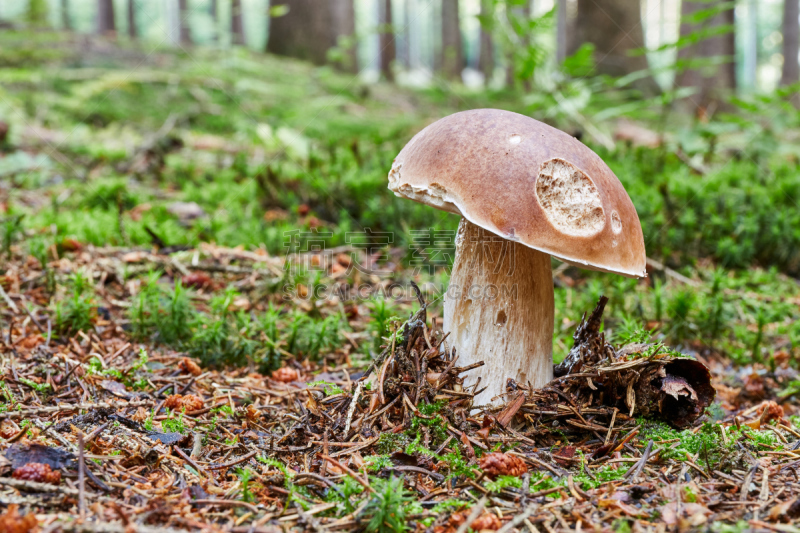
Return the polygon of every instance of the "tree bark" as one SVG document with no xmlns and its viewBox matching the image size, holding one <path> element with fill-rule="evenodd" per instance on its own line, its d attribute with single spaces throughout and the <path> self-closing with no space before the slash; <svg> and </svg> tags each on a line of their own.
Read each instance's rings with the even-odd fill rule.
<svg viewBox="0 0 800 533">
<path fill-rule="evenodd" d="M 397 52 L 393 25 L 392 4 L 392 0 L 379 0 L 379 7 L 380 11 L 379 15 L 381 28 L 380 39 L 380 65 L 381 73 L 387 81 L 394 81 L 394 75 L 392 69 L 392 65 L 396 58 Z"/>
<path fill-rule="evenodd" d="M 128 0 L 127 5 L 128 34 L 130 38 L 134 40 L 138 38 L 138 29 L 136 19 L 136 11 L 135 0 Z"/>
<path fill-rule="evenodd" d="M 783 43 L 782 48 L 784 58 L 781 81 L 781 85 L 788 85 L 800 81 L 800 64 L 798 61 L 798 53 L 800 46 L 800 0 L 785 0 L 783 11 L 783 24 L 782 28 L 783 38 Z"/>
<path fill-rule="evenodd" d="M 66 30 L 72 30 L 72 25 L 70 15 L 70 5 L 69 0 L 61 0 L 60 5 L 61 17 L 62 23 L 62 27 Z"/>
<path fill-rule="evenodd" d="M 488 85 L 491 81 L 495 69 L 494 54 L 493 29 L 492 18 L 493 20 L 493 4 L 492 0 L 481 0 L 481 15 L 483 19 L 480 26 L 480 42 L 478 67 L 484 77 L 484 83 Z"/>
<path fill-rule="evenodd" d="M 441 55 L 440 63 L 443 75 L 448 79 L 460 79 L 464 64 L 462 41 L 460 27 L 459 4 L 459 0 L 442 0 L 442 9 L 441 18 L 442 22 L 441 49 L 440 51 Z"/>
<path fill-rule="evenodd" d="M 307 60 L 319 65 L 326 63 L 328 50 L 336 46 L 340 37 L 355 34 L 355 14 L 353 0 L 286 0 L 281 2 L 289 7 L 289 12 L 285 15 L 271 19 L 267 49 L 271 53 Z M 349 69 L 355 69 L 355 50 L 348 52 Z"/>
<path fill-rule="evenodd" d="M 245 44 L 244 28 L 243 25 L 241 0 L 232 0 L 231 15 L 231 32 L 232 44 L 241 46 Z"/>
<path fill-rule="evenodd" d="M 578 11 L 571 36 L 570 54 L 576 51 L 582 44 L 587 43 L 594 45 L 594 57 L 598 73 L 614 76 L 622 76 L 648 68 L 646 55 L 632 55 L 632 52 L 644 46 L 644 35 L 641 14 L 640 0 L 577 0 Z"/>
<path fill-rule="evenodd" d="M 188 0 L 178 0 L 179 8 L 179 37 L 182 45 L 191 45 L 192 41 L 190 19 Z"/>
<path fill-rule="evenodd" d="M 712 65 L 701 65 L 686 69 L 677 76 L 676 82 L 679 87 L 697 87 L 697 93 L 689 97 L 696 110 L 703 111 L 711 105 L 717 105 L 724 93 L 736 88 L 735 63 L 735 35 L 733 30 L 734 18 L 734 9 L 731 7 L 696 24 L 682 22 L 680 28 L 680 37 L 686 37 L 693 33 L 721 26 L 729 26 L 731 31 L 702 40 L 694 44 L 678 49 L 678 61 L 707 60 L 725 58 L 723 62 Z M 683 0 L 680 12 L 684 21 L 699 11 L 707 10 L 726 1 L 724 0 L 714 0 L 703 2 Z"/>
<path fill-rule="evenodd" d="M 113 34 L 116 30 L 114 11 L 114 5 L 113 0 L 98 0 L 97 27 L 98 33 L 102 35 Z"/>
</svg>

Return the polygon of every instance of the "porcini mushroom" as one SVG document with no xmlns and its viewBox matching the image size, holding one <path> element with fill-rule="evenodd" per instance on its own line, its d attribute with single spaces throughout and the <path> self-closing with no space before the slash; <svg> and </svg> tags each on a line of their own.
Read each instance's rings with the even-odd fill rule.
<svg viewBox="0 0 800 533">
<path fill-rule="evenodd" d="M 622 184 L 597 154 L 570 135 L 531 118 L 508 111 L 483 109 L 457 113 L 435 122 L 416 134 L 396 157 L 389 175 L 389 187 L 397 196 L 410 199 L 462 216 L 456 237 L 456 254 L 444 303 L 444 327 L 459 357 L 459 366 L 485 361 L 478 373 L 485 391 L 475 398 L 477 403 L 489 403 L 505 392 L 507 377 L 539 389 L 553 378 L 552 349 L 554 306 L 551 256 L 580 267 L 634 277 L 644 277 L 646 259 L 643 236 L 637 213 Z"/>
</svg>

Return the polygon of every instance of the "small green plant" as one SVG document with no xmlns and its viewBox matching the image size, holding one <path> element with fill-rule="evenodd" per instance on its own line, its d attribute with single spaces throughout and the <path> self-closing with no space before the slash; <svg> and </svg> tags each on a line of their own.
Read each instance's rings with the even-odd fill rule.
<svg viewBox="0 0 800 533">
<path fill-rule="evenodd" d="M 338 510 L 342 514 L 348 514 L 354 512 L 356 508 L 352 497 L 361 495 L 365 490 L 363 486 L 350 477 L 343 478 L 341 483 L 334 486 L 332 490 L 328 492 L 327 501 L 337 503 Z"/>
<path fill-rule="evenodd" d="M 161 422 L 162 429 L 166 432 L 171 433 L 175 432 L 183 434 L 187 431 L 186 430 L 183 418 L 184 407 L 183 411 L 179 413 L 177 417 L 173 417 L 174 413 L 167 409 L 166 410 L 168 418 Z"/>
<path fill-rule="evenodd" d="M 412 500 L 405 488 L 403 478 L 392 475 L 388 480 L 377 478 L 371 478 L 372 486 L 375 491 L 364 510 L 364 515 L 369 519 L 365 531 L 381 533 L 401 533 L 409 529 L 406 519 L 407 507 Z"/>
<path fill-rule="evenodd" d="M 82 272 L 77 272 L 71 276 L 68 285 L 70 293 L 65 299 L 55 303 L 55 330 L 64 335 L 71 335 L 81 331 L 88 331 L 92 326 L 93 320 L 96 314 L 97 306 L 95 302 L 89 281 Z"/>
<path fill-rule="evenodd" d="M 625 316 L 620 324 L 617 325 L 614 331 L 614 342 L 621 345 L 641 343 L 646 343 L 651 339 L 653 332 L 646 329 L 640 320 L 629 316 Z"/>
<path fill-rule="evenodd" d="M 32 421 L 28 419 L 24 420 L 20 423 L 20 429 L 25 431 L 26 435 L 28 438 L 32 438 L 33 436 L 32 430 L 31 426 L 33 425 Z"/>
<path fill-rule="evenodd" d="M 323 380 L 319 380 L 306 383 L 308 388 L 317 387 L 321 386 L 324 390 L 325 396 L 330 396 L 339 394 L 343 394 L 345 392 L 340 387 L 333 383 L 328 382 Z"/>
<path fill-rule="evenodd" d="M 22 214 L 10 216 L 0 221 L 0 245 L 2 248 L 3 255 L 7 258 L 11 258 L 11 248 L 18 240 L 22 232 L 22 226 L 21 224 L 23 216 Z"/>
<path fill-rule="evenodd" d="M 273 467 L 279 470 L 284 476 L 284 484 L 287 489 L 290 489 L 292 484 L 291 481 L 295 474 L 293 470 L 287 469 L 285 465 L 280 461 L 274 458 L 263 456 L 257 456 L 257 460 L 260 462 Z"/>
<path fill-rule="evenodd" d="M 614 521 L 612 529 L 614 531 L 617 533 L 631 533 L 632 529 L 631 527 L 630 520 L 619 518 Z"/>
<path fill-rule="evenodd" d="M 234 409 L 228 404 L 224 404 L 219 406 L 212 409 L 211 412 L 213 414 L 218 413 L 222 413 L 230 417 L 234 417 Z"/>
<path fill-rule="evenodd" d="M 143 424 L 144 428 L 149 432 L 150 432 L 154 431 L 154 423 L 153 425 L 155 415 L 154 410 L 151 410 L 150 414 Z"/>
<path fill-rule="evenodd" d="M 380 347 L 384 342 L 384 338 L 389 336 L 391 332 L 390 327 L 391 323 L 397 321 L 403 320 L 396 316 L 397 312 L 385 298 L 373 297 L 368 306 L 371 312 L 372 319 L 369 324 L 369 330 L 373 337 L 373 349 L 375 353 L 380 353 L 381 349 Z"/>
<path fill-rule="evenodd" d="M 189 292 L 178 279 L 170 290 L 158 283 L 160 272 L 150 272 L 129 312 L 132 334 L 135 338 L 143 340 L 148 338 L 155 334 L 155 340 L 169 346 L 179 347 L 192 336 L 192 326 L 196 312 L 191 304 Z"/>
<path fill-rule="evenodd" d="M 429 429 L 434 444 L 438 444 L 444 441 L 447 437 L 447 421 L 440 414 L 436 414 L 429 418 L 425 418 L 414 415 L 411 421 L 410 430 L 411 434 L 418 433 L 422 426 Z"/>
<path fill-rule="evenodd" d="M 156 324 L 156 328 L 158 332 L 160 341 L 172 346 L 177 345 L 187 339 L 191 336 L 191 330 L 190 325 L 194 310 L 191 305 L 188 292 L 183 286 L 180 280 L 176 280 L 171 293 L 167 295 L 165 304 Z"/>
<path fill-rule="evenodd" d="M 420 443 L 422 436 L 418 433 L 415 439 L 406 446 L 405 453 L 410 455 L 419 454 L 434 458 L 446 464 L 449 471 L 447 478 L 463 477 L 476 478 L 479 472 L 475 467 L 470 465 L 466 459 L 462 456 L 458 448 L 456 448 L 451 452 L 444 455 L 437 454 L 423 446 Z"/>
<path fill-rule="evenodd" d="M 102 362 L 98 357 L 92 357 L 89 362 L 87 370 L 89 375 L 97 375 L 101 376 L 112 377 L 120 381 L 128 387 L 132 387 L 136 389 L 141 389 L 146 388 L 149 384 L 145 377 L 135 380 L 135 373 L 145 367 L 148 361 L 148 355 L 145 349 L 141 348 L 137 359 L 125 373 L 113 368 L 105 369 Z"/>
<path fill-rule="evenodd" d="M 695 433 L 690 430 L 677 431 L 662 423 L 640 419 L 642 426 L 641 437 L 653 440 L 660 457 L 664 460 L 684 461 L 689 457 L 697 455 L 699 463 L 709 470 L 729 471 L 736 462 L 738 454 L 736 443 L 740 440 L 757 449 L 766 450 L 774 449 L 778 439 L 772 431 L 753 430 L 747 426 L 735 427 L 725 427 L 717 423 L 707 422 Z M 721 435 L 724 430 L 725 436 Z"/>
<path fill-rule="evenodd" d="M 376 448 L 379 453 L 384 455 L 403 450 L 410 444 L 411 440 L 405 433 L 382 433 L 379 438 L 378 442 L 376 444 Z"/>
<path fill-rule="evenodd" d="M 695 327 L 693 320 L 693 312 L 696 304 L 697 294 L 694 290 L 685 289 L 674 293 L 667 303 L 667 313 L 670 320 L 669 333 L 670 338 L 675 342 L 681 342 L 691 337 Z"/>
<path fill-rule="evenodd" d="M 40 393 L 44 393 L 48 392 L 51 388 L 50 383 L 42 383 L 40 384 L 28 379 L 20 376 L 19 381 Z"/>
<path fill-rule="evenodd" d="M 56 290 L 56 280 L 54 270 L 48 267 L 48 246 L 44 238 L 37 237 L 29 240 L 28 244 L 29 254 L 39 262 L 45 276 L 45 284 L 47 292 L 51 294 Z"/>
<path fill-rule="evenodd" d="M 761 362 L 762 360 L 761 346 L 764 338 L 764 328 L 767 322 L 767 313 L 760 305 L 757 310 L 756 321 L 756 333 L 753 340 L 752 347 L 752 361 L 757 362 Z"/>
<path fill-rule="evenodd" d="M 484 487 L 491 492 L 496 493 L 507 487 L 521 488 L 522 484 L 522 480 L 520 478 L 512 476 L 498 476 L 495 480 L 485 483 Z"/>
<path fill-rule="evenodd" d="M 249 503 L 254 501 L 255 497 L 250 490 L 250 482 L 254 473 L 248 468 L 246 467 L 244 468 L 237 468 L 236 472 L 240 480 L 242 488 L 242 501 Z"/>
<path fill-rule="evenodd" d="M 149 358 L 148 353 L 145 348 L 140 348 L 139 354 L 136 362 L 131 366 L 131 370 L 135 372 L 136 371 L 140 370 L 145 367 L 148 362 Z"/>
<path fill-rule="evenodd" d="M 16 401 L 14 397 L 13 393 L 7 383 L 4 381 L 0 383 L 0 392 L 5 400 L 9 404 L 14 404 Z"/>
<path fill-rule="evenodd" d="M 373 472 L 378 472 L 386 468 L 391 468 L 393 465 L 388 455 L 372 455 L 364 458 L 366 467 L 368 471 Z"/>
</svg>

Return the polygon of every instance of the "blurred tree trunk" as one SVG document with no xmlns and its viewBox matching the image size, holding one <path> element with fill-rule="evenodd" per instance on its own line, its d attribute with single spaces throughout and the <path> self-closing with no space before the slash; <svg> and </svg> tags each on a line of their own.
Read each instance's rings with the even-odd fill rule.
<svg viewBox="0 0 800 533">
<path fill-rule="evenodd" d="M 406 57 L 408 69 L 415 69 L 419 67 L 421 63 L 420 50 L 420 40 L 419 36 L 420 32 L 419 26 L 419 22 L 415 14 L 419 12 L 418 0 L 405 0 L 405 15 L 406 49 Z"/>
<path fill-rule="evenodd" d="M 396 46 L 393 23 L 392 6 L 392 0 L 379 0 L 379 23 L 381 27 L 380 40 L 380 67 L 382 75 L 389 81 L 394 81 L 394 77 L 392 69 L 392 65 L 396 58 Z"/>
<path fill-rule="evenodd" d="M 410 47 L 409 43 L 410 35 L 410 29 L 409 0 L 400 1 L 401 13 L 401 21 L 395 31 L 396 41 L 397 62 L 405 69 L 410 69 Z"/>
<path fill-rule="evenodd" d="M 747 0 L 739 7 L 744 11 L 743 20 L 744 18 L 743 31 L 741 37 L 744 42 L 741 47 L 743 51 L 740 63 L 742 75 L 741 79 L 742 85 L 746 88 L 753 90 L 755 89 L 757 82 L 758 52 L 758 11 L 757 4 L 758 0 Z"/>
<path fill-rule="evenodd" d="M 131 39 L 137 39 L 138 35 L 138 30 L 136 20 L 136 11 L 135 0 L 128 0 L 127 5 L 128 34 Z"/>
<path fill-rule="evenodd" d="M 641 14 L 640 0 L 577 0 L 577 15 L 570 36 L 569 53 L 574 53 L 582 44 L 587 43 L 594 45 L 594 55 L 597 73 L 615 76 L 622 76 L 648 68 L 646 55 L 633 55 L 632 52 L 644 46 L 644 35 Z"/>
<path fill-rule="evenodd" d="M 492 0 L 481 0 L 481 13 L 480 40 L 479 59 L 478 66 L 484 77 L 485 84 L 489 84 L 493 75 L 495 67 L 494 56 L 493 26 L 493 4 Z"/>
<path fill-rule="evenodd" d="M 27 12 L 26 12 L 25 17 L 27 21 L 31 26 L 40 28 L 48 25 L 48 4 L 47 0 L 28 0 Z"/>
<path fill-rule="evenodd" d="M 241 0 L 232 0 L 231 15 L 231 37 L 233 45 L 244 45 L 245 43 L 244 30 L 243 25 Z"/>
<path fill-rule="evenodd" d="M 218 4 L 217 0 L 210 0 L 209 7 L 209 14 L 211 18 L 213 31 L 211 39 L 213 42 L 216 42 L 218 38 Z"/>
<path fill-rule="evenodd" d="M 70 5 L 69 0 L 61 0 L 60 3 L 61 19 L 63 28 L 66 30 L 72 30 L 72 25 L 70 15 Z"/>
<path fill-rule="evenodd" d="M 519 57 L 527 55 L 526 53 L 515 53 L 510 49 L 507 54 L 506 85 L 512 87 L 516 85 L 519 72 L 518 67 L 515 62 Z M 533 7 L 533 0 L 526 0 L 523 4 L 513 8 L 513 19 L 525 23 L 531 19 Z M 524 46 L 530 46 L 533 41 L 533 35 L 526 32 L 522 34 L 517 30 L 517 40 Z M 531 89 L 531 79 L 523 79 L 523 85 L 526 91 Z M 511 25 L 516 26 L 516 23 Z"/>
<path fill-rule="evenodd" d="M 696 23 L 687 22 L 688 18 L 698 13 L 728 3 L 724 0 L 697 1 L 683 0 L 681 8 L 681 19 L 680 33 L 681 39 L 699 31 L 709 31 L 725 26 L 730 31 L 704 39 L 678 50 L 678 60 L 686 61 L 695 60 L 708 62 L 715 61 L 713 65 L 700 65 L 685 70 L 677 76 L 676 82 L 679 87 L 697 87 L 697 93 L 689 97 L 697 111 L 703 113 L 710 105 L 718 105 L 723 92 L 730 91 L 736 87 L 735 60 L 734 10 L 732 6 L 728 9 L 722 10 Z"/>
<path fill-rule="evenodd" d="M 271 19 L 267 51 L 275 54 L 307 60 L 319 65 L 326 63 L 328 51 L 337 45 L 338 38 L 355 34 L 355 14 L 353 0 L 284 0 L 281 2 L 289 8 L 288 14 Z M 344 61 L 349 71 L 355 69 L 355 50 L 348 50 Z"/>
<path fill-rule="evenodd" d="M 800 0 L 785 0 L 783 11 L 783 24 L 782 28 L 783 40 L 782 50 L 784 58 L 781 81 L 781 85 L 788 85 L 800 81 L 800 64 L 798 61 L 798 54 L 800 47 Z"/>
<path fill-rule="evenodd" d="M 567 51 L 568 47 L 568 23 L 567 0 L 557 0 L 556 42 L 556 59 L 558 64 L 560 65 L 568 55 Z"/>
<path fill-rule="evenodd" d="M 116 31 L 114 11 L 114 4 L 113 0 L 98 0 L 97 25 L 97 30 L 99 34 L 104 35 L 111 34 Z"/>
<path fill-rule="evenodd" d="M 330 34 L 329 38 L 332 43 L 331 48 L 338 45 L 340 37 L 355 37 L 355 11 L 354 0 L 327 0 L 326 4 L 332 10 Z M 357 71 L 357 59 L 355 42 L 345 52 L 345 57 L 339 65 L 348 70 L 353 72 Z"/>
<path fill-rule="evenodd" d="M 442 9 L 441 18 L 442 22 L 441 49 L 441 56 L 440 63 L 443 75 L 448 79 L 460 79 L 462 71 L 464 67 L 463 50 L 460 27 L 459 6 L 459 0 L 442 0 Z"/>
<path fill-rule="evenodd" d="M 179 37 L 182 45 L 191 45 L 192 43 L 189 8 L 188 5 L 188 0 L 178 0 L 179 10 Z"/>
</svg>

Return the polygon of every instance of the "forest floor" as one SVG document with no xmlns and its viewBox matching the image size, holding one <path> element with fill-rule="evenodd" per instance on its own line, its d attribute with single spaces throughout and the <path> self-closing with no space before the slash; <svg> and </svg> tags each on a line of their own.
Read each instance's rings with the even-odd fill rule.
<svg viewBox="0 0 800 533">
<path fill-rule="evenodd" d="M 467 532 L 474 531 L 642 530 L 791 531 L 800 511 L 800 435 L 792 399 L 800 390 L 797 366 L 800 309 L 792 193 L 799 183 L 793 144 L 743 141 L 718 122 L 669 129 L 673 140 L 652 148 L 620 143 L 612 151 L 594 146 L 617 172 L 640 212 L 650 256 L 648 279 L 635 281 L 554 264 L 557 360 L 569 367 L 572 345 L 582 348 L 587 366 L 535 392 L 519 384 L 501 407 L 481 408 L 471 400 L 479 368 L 459 368 L 442 330 L 441 301 L 456 218 L 393 198 L 384 187 L 396 151 L 425 123 L 463 107 L 503 107 L 539 116 L 536 104 L 518 105 L 516 95 L 367 86 L 334 71 L 247 53 L 197 50 L 190 58 L 161 50 L 126 49 L 47 34 L 8 36 L 0 54 L 0 164 L 0 531 L 335 530 Z M 678 418 L 660 383 L 679 383 L 691 415 Z M 602 324 L 589 313 L 607 295 Z M 741 179 L 759 171 L 743 200 Z M 613 135 L 621 126 L 596 120 Z M 785 124 L 790 139 L 797 121 Z"/>
</svg>

